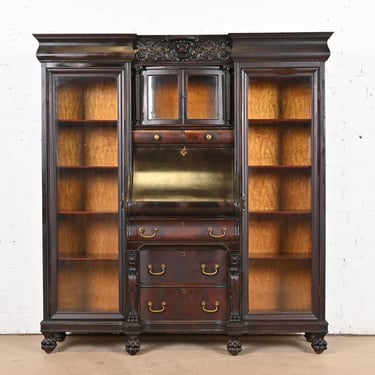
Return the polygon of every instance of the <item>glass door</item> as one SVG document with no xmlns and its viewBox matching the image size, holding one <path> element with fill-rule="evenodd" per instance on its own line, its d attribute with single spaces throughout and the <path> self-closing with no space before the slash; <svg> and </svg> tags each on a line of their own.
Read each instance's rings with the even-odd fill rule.
<svg viewBox="0 0 375 375">
<path fill-rule="evenodd" d="M 307 313 L 312 311 L 312 247 L 313 218 L 312 211 L 312 168 L 313 152 L 312 148 L 313 110 L 313 76 L 309 74 L 254 74 L 248 75 L 247 126 L 248 224 L 248 313 L 253 314 L 278 313 Z"/>
<path fill-rule="evenodd" d="M 119 277 L 119 262 L 118 163 L 118 132 L 119 114 L 118 74 L 95 75 L 89 74 L 70 75 L 56 74 L 53 81 L 54 93 L 54 120 L 56 151 L 56 231 L 57 235 L 56 246 L 57 276 L 56 281 L 56 312 L 94 313 L 120 312 Z"/>
</svg>

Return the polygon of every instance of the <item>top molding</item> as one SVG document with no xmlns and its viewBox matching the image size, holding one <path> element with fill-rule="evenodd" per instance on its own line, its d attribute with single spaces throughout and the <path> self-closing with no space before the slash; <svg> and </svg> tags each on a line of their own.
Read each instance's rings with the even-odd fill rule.
<svg viewBox="0 0 375 375">
<path fill-rule="evenodd" d="M 206 63 L 222 63 L 246 61 L 326 61 L 330 54 L 327 42 L 332 34 L 331 32 L 304 32 L 300 33 L 240 33 L 224 35 L 209 35 L 139 36 L 135 34 L 33 34 L 40 44 L 36 55 L 41 62 L 105 62 L 109 63 L 134 62 L 140 64 L 205 62 Z"/>
</svg>

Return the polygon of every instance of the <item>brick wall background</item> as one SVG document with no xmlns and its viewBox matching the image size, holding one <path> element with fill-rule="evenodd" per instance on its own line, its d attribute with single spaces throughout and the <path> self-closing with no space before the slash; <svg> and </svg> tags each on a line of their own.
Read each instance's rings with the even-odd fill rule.
<svg viewBox="0 0 375 375">
<path fill-rule="evenodd" d="M 331 333 L 375 334 L 375 68 L 375 30 L 373 0 L 318 0 L 309 3 L 292 0 L 270 0 L 261 2 L 234 0 L 228 2 L 191 0 L 185 5 L 181 2 L 145 0 L 141 2 L 118 1 L 114 0 L 82 2 L 69 0 L 61 1 L 19 0 L 0 3 L 0 329 L 0 333 L 39 333 L 39 323 L 42 318 L 42 249 L 41 198 L 41 108 L 40 65 L 35 56 L 37 44 L 31 33 L 126 33 L 149 34 L 211 34 L 247 32 L 334 31 L 330 41 L 331 56 L 326 65 L 327 201 L 327 316 Z"/>
</svg>

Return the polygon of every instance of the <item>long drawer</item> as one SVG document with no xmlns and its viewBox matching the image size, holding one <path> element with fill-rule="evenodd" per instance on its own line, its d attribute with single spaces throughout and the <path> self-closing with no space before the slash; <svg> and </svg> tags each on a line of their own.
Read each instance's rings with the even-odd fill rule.
<svg viewBox="0 0 375 375">
<path fill-rule="evenodd" d="M 176 287 L 167 287 L 165 288 L 159 287 L 157 288 L 141 288 L 140 293 L 140 306 L 141 316 L 143 320 L 225 320 L 227 311 L 226 292 L 226 288 Z"/>
<path fill-rule="evenodd" d="M 141 284 L 148 285 L 176 285 L 187 284 L 191 285 L 224 286 L 226 282 L 227 256 L 227 251 L 223 249 L 203 247 L 176 247 L 174 246 L 169 249 L 166 247 L 155 246 L 154 248 L 146 248 L 140 251 L 140 278 Z"/>
<path fill-rule="evenodd" d="M 186 221 L 174 220 L 137 220 L 132 222 L 130 228 L 130 240 L 137 241 L 143 241 L 147 240 L 154 241 L 198 241 L 202 240 L 207 241 L 233 241 L 235 238 L 235 226 L 233 220 L 213 220 L 209 219 L 205 220 L 190 220 Z"/>
</svg>

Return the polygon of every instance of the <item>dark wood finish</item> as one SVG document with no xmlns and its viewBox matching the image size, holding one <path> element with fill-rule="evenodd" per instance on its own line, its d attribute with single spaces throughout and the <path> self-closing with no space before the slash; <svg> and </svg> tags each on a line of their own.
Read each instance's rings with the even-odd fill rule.
<svg viewBox="0 0 375 375">
<path fill-rule="evenodd" d="M 110 333 L 127 335 L 125 350 L 132 356 L 140 351 L 140 336 L 144 333 L 164 333 L 227 334 L 227 351 L 235 356 L 242 351 L 241 336 L 251 334 L 303 333 L 315 352 L 322 353 L 327 347 L 328 324 L 325 319 L 325 214 L 324 65 L 329 56 L 328 42 L 331 32 L 309 33 L 263 33 L 216 35 L 141 36 L 130 34 L 35 34 L 39 44 L 37 57 L 42 63 L 43 115 L 43 243 L 44 315 L 41 324 L 43 350 L 50 354 L 68 333 Z M 175 75 L 178 87 L 147 85 L 148 77 L 162 77 Z M 154 98 L 155 108 L 150 108 L 149 98 Z"/>
</svg>

